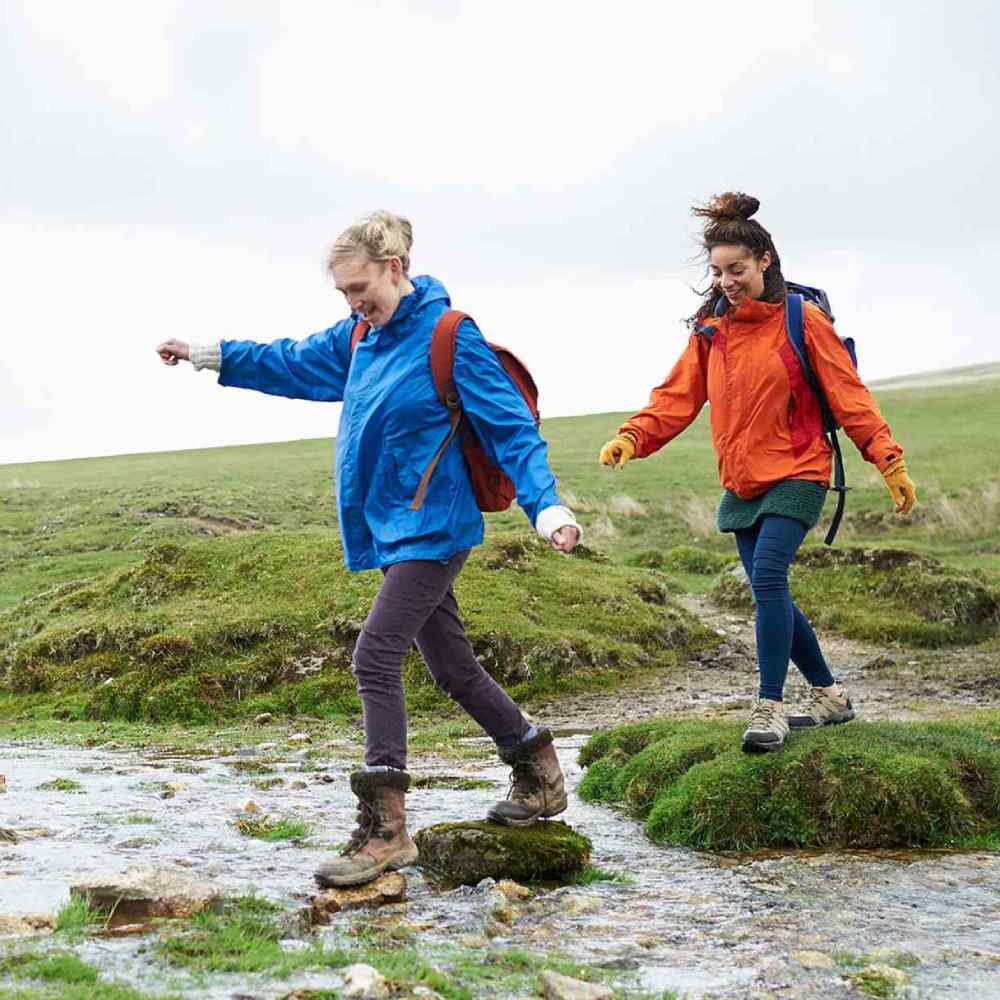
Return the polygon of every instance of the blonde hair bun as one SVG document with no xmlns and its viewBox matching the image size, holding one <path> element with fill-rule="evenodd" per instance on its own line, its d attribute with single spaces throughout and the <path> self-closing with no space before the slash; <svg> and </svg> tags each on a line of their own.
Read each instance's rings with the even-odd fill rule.
<svg viewBox="0 0 1000 1000">
<path fill-rule="evenodd" d="M 329 255 L 327 266 L 330 271 L 337 261 L 363 252 L 371 261 L 384 261 L 397 256 L 401 261 L 404 273 L 408 273 L 413 236 L 412 225 L 407 218 L 385 210 L 378 210 L 370 213 L 349 227 L 337 238 Z"/>
</svg>

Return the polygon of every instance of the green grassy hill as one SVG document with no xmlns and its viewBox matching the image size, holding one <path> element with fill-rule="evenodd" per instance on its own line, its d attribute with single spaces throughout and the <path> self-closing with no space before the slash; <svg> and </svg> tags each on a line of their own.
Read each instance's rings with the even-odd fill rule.
<svg viewBox="0 0 1000 1000">
<path fill-rule="evenodd" d="M 187 693 L 201 698 L 226 690 L 252 700 L 288 680 L 286 665 L 308 655 L 343 657 L 350 640 L 336 621 L 360 619 L 378 580 L 373 573 L 351 578 L 341 567 L 330 479 L 332 441 L 312 441 L 71 461 L 0 466 L 0 645 L 9 689 L 36 699 L 55 689 L 68 693 L 65 710 L 142 715 L 144 697 L 166 706 L 184 676 Z M 460 580 L 459 594 L 483 650 L 496 648 L 495 669 L 512 683 L 517 664 L 536 656 L 552 677 L 559 673 L 559 649 L 574 649 L 563 658 L 592 668 L 623 663 L 630 670 L 663 663 L 706 639 L 697 624 L 669 605 L 670 590 L 708 591 L 719 568 L 735 556 L 732 540 L 714 531 L 714 510 L 719 491 L 706 414 L 662 452 L 616 473 L 598 466 L 596 455 L 626 414 L 547 419 L 543 425 L 565 500 L 576 508 L 587 533 L 587 554 L 569 561 L 517 540 L 529 537 L 524 516 L 517 510 L 488 518 L 493 543 Z M 886 387 L 878 394 L 919 489 L 920 505 L 909 521 L 895 517 L 881 478 L 848 447 L 849 511 L 837 547 L 903 547 L 944 562 L 934 569 L 936 595 L 949 574 L 974 572 L 979 590 L 1000 585 L 1000 468 L 987 457 L 1000 453 L 1000 366 L 979 366 L 972 378 L 968 369 Z M 865 629 L 876 629 L 882 591 L 858 589 L 836 598 L 867 603 Z M 606 610 L 607 616 L 566 613 L 565 593 L 575 590 Z M 895 590 L 883 613 L 897 614 L 902 600 L 923 613 L 907 591 Z M 818 606 L 825 600 L 805 575 L 801 582 Z M 622 635 L 622 615 L 633 616 L 636 635 Z M 983 633 L 978 624 L 953 640 Z"/>
</svg>

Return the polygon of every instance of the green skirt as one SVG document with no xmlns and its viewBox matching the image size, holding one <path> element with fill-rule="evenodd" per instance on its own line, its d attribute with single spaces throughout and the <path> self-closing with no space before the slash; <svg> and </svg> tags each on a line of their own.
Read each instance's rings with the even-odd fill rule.
<svg viewBox="0 0 1000 1000">
<path fill-rule="evenodd" d="M 815 527 L 821 514 L 828 490 L 820 483 L 801 480 L 787 480 L 778 483 L 756 498 L 745 501 L 727 489 L 718 506 L 717 523 L 719 532 L 733 532 L 751 528 L 761 517 L 771 514 L 792 518 L 801 522 L 809 529 Z"/>
</svg>

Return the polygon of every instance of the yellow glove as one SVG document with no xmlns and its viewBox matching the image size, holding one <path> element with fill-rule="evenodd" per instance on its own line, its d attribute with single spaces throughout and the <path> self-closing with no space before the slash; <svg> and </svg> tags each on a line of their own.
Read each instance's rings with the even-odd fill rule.
<svg viewBox="0 0 1000 1000">
<path fill-rule="evenodd" d="M 910 513 L 916 502 L 916 490 L 913 482 L 908 475 L 904 459 L 896 459 L 882 473 L 895 505 L 896 512 L 905 515 Z"/>
<path fill-rule="evenodd" d="M 600 452 L 599 459 L 601 464 L 620 469 L 629 461 L 635 457 L 636 447 L 634 439 L 629 434 L 622 434 L 604 445 Z"/>
</svg>

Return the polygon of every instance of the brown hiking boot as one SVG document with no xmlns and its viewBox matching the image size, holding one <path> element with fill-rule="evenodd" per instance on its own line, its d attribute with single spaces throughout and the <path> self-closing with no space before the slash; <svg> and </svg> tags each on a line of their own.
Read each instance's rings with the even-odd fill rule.
<svg viewBox="0 0 1000 1000">
<path fill-rule="evenodd" d="M 351 788 L 358 800 L 357 825 L 339 859 L 322 864 L 313 877 L 321 888 L 359 885 L 372 880 L 385 871 L 398 869 L 414 863 L 419 852 L 405 830 L 405 794 L 410 782 L 409 773 L 399 770 L 383 771 L 355 771 L 350 776 Z"/>
<path fill-rule="evenodd" d="M 512 750 L 499 750 L 501 759 L 512 767 L 512 771 L 507 799 L 499 802 L 488 811 L 488 819 L 501 824 L 517 827 L 531 826 L 540 819 L 554 816 L 564 811 L 568 804 L 563 775 L 555 750 L 551 733 L 546 729 L 541 729 L 536 735 Z"/>
<path fill-rule="evenodd" d="M 786 717 L 790 728 L 809 728 L 848 722 L 856 717 L 851 700 L 844 691 L 838 696 L 819 688 L 813 687 L 810 691 L 807 703 L 803 711 Z"/>
<path fill-rule="evenodd" d="M 755 753 L 772 751 L 780 749 L 789 733 L 789 725 L 785 718 L 782 703 L 758 697 L 754 702 L 750 718 L 742 739 L 742 749 L 747 752 Z"/>
</svg>

